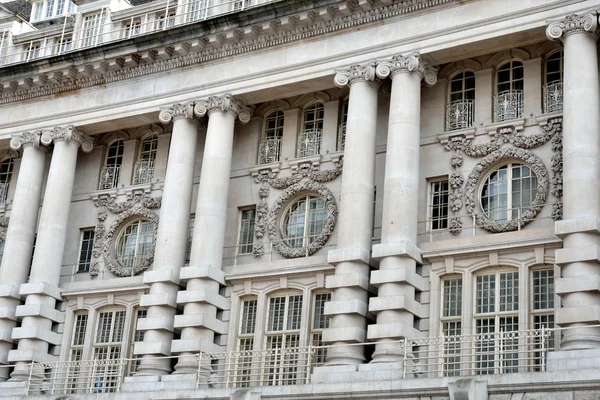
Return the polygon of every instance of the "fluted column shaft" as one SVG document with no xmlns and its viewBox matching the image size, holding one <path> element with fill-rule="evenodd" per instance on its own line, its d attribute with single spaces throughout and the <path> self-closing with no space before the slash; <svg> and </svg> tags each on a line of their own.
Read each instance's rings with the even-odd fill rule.
<svg viewBox="0 0 600 400">
<path fill-rule="evenodd" d="M 378 92 L 380 81 L 375 74 L 375 61 L 362 65 L 354 65 L 347 69 L 337 71 L 335 81 L 338 86 L 349 85 L 350 91 L 344 151 L 344 162 L 341 187 L 340 210 L 337 249 L 329 252 L 328 261 L 336 266 L 335 276 L 328 278 L 327 287 L 333 289 L 332 301 L 325 305 L 325 314 L 332 317 L 330 327 L 324 331 L 323 340 L 339 346 L 329 349 L 327 355 L 327 364 L 332 365 L 361 363 L 364 359 L 364 348 L 360 346 L 340 346 L 348 342 L 363 342 L 366 338 L 366 314 L 368 306 L 368 281 L 370 268 L 369 263 L 372 238 L 374 189 L 375 183 L 375 146 L 377 115 Z"/>
<path fill-rule="evenodd" d="M 391 75 L 392 83 L 387 142 L 383 207 L 382 233 L 381 243 L 373 247 L 373 256 L 380 259 L 379 270 L 372 272 L 371 283 L 379 287 L 378 296 L 370 300 L 369 310 L 377 314 L 377 323 L 368 327 L 368 338 L 378 342 L 373 357 L 373 362 L 400 361 L 404 350 L 398 343 L 384 343 L 394 339 L 419 336 L 419 331 L 413 328 L 415 315 L 421 316 L 421 305 L 415 301 L 415 290 L 423 287 L 423 279 L 416 274 L 416 264 L 421 261 L 420 251 L 417 247 L 417 228 L 419 177 L 421 80 L 425 78 L 428 84 L 434 84 L 437 80 L 435 72 L 417 52 L 404 56 L 396 56 L 391 61 L 380 63 L 377 68 L 378 75 L 382 78 Z"/>
<path fill-rule="evenodd" d="M 141 306 L 148 306 L 146 318 L 139 321 L 137 329 L 145 331 L 143 342 L 135 344 L 134 353 L 144 355 L 137 370 L 140 375 L 157 375 L 168 374 L 171 369 L 171 359 L 157 358 L 156 355 L 169 355 L 173 336 L 173 321 L 176 310 L 174 306 L 179 286 L 179 273 L 185 262 L 193 183 L 198 127 L 198 123 L 193 114 L 193 103 L 185 103 L 162 109 L 160 115 L 161 122 L 166 123 L 173 121 L 173 127 L 164 187 L 152 270 L 144 272 L 144 282 L 150 286 L 149 293 L 141 298 Z"/>
<path fill-rule="evenodd" d="M 23 317 L 21 327 L 13 329 L 12 338 L 19 341 L 18 349 L 9 352 L 9 361 L 14 362 L 48 361 L 54 358 L 47 352 L 50 344 L 56 345 L 60 344 L 61 335 L 51 330 L 53 322 L 60 323 L 64 321 L 64 315 L 55 309 L 56 300 L 60 298 L 59 281 L 69 216 L 78 151 L 80 147 L 88 153 L 93 147 L 91 139 L 75 128 L 71 127 L 58 127 L 42 133 L 41 142 L 45 145 L 54 144 L 52 156 L 40 219 L 36 245 L 28 284 L 21 284 L 20 294 L 26 296 L 25 305 L 17 307 L 17 316 Z M 16 380 L 26 380 L 29 374 L 27 366 L 22 364 L 17 366 L 11 376 Z"/>
<path fill-rule="evenodd" d="M 224 95 L 197 102 L 194 111 L 199 118 L 208 115 L 207 135 L 204 149 L 202 167 L 195 218 L 195 223 L 189 267 L 182 269 L 180 278 L 187 281 L 186 289 L 178 294 L 177 302 L 184 305 L 184 314 L 175 317 L 175 327 L 181 329 L 181 339 L 173 342 L 172 351 L 181 354 L 176 369 L 177 373 L 193 373 L 197 371 L 198 363 L 190 354 L 200 351 L 209 352 L 220 349 L 214 345 L 214 333 L 225 334 L 225 323 L 216 319 L 217 309 L 229 309 L 228 300 L 218 294 L 220 286 L 225 284 L 221 267 L 225 234 L 227 207 L 233 144 L 234 124 L 237 117 L 244 122 L 249 121 L 249 114 L 231 95 Z"/>
<path fill-rule="evenodd" d="M 16 150 L 22 149 L 22 157 L 6 236 L 2 261 L 0 268 L 0 306 L 1 314 L 7 316 L 0 319 L 0 363 L 6 364 L 9 352 L 13 347 L 11 336 L 12 330 L 16 325 L 15 311 L 20 302 L 20 297 L 18 293 L 20 285 L 27 282 L 30 267 L 40 202 L 46 155 L 46 150 L 40 146 L 39 139 L 42 132 L 29 132 L 11 139 L 11 147 Z M 0 380 L 8 379 L 8 369 L 0 368 Z"/>
<path fill-rule="evenodd" d="M 562 309 L 556 310 L 556 324 L 580 328 L 564 330 L 561 348 L 565 350 L 600 347 L 600 328 L 587 328 L 586 325 L 600 325 L 600 287 L 588 284 L 597 281 L 600 274 L 600 264 L 598 260 L 600 215 L 600 99 L 598 75 L 597 37 L 597 14 L 593 13 L 569 16 L 564 20 L 550 23 L 546 32 L 550 39 L 561 39 L 564 43 L 564 86 L 563 121 L 563 221 L 558 221 L 555 226 L 556 234 L 563 238 L 563 249 L 556 250 L 556 262 L 562 266 L 562 277 L 556 281 L 556 291 L 563 297 Z"/>
</svg>

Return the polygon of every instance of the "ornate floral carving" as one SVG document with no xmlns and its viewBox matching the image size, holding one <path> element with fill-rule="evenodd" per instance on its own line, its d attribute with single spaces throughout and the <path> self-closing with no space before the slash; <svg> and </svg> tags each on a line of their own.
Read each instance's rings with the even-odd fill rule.
<svg viewBox="0 0 600 400">
<path fill-rule="evenodd" d="M 461 217 L 454 216 L 449 218 L 449 229 L 450 233 L 454 236 L 459 236 L 462 231 L 463 224 L 461 219 L 459 218 Z"/>
<path fill-rule="evenodd" d="M 15 150 L 18 150 L 24 147 L 30 146 L 34 146 L 39 147 L 40 145 L 40 140 L 42 132 L 41 130 L 36 130 L 38 131 L 25 132 L 20 135 L 16 135 L 12 137 L 10 143 L 10 147 Z"/>
<path fill-rule="evenodd" d="M 191 102 L 184 103 L 178 103 L 173 105 L 169 107 L 160 107 L 159 119 L 162 123 L 166 124 L 177 119 L 181 118 L 185 118 L 190 119 L 194 117 L 193 108 L 195 103 Z"/>
<path fill-rule="evenodd" d="M 401 72 L 411 72 L 419 74 L 424 79 L 426 84 L 432 86 L 437 82 L 437 68 L 430 66 L 428 61 L 423 58 L 420 53 L 415 51 L 407 55 L 398 55 L 393 57 L 388 61 L 381 61 L 376 68 L 376 73 L 379 78 L 384 79 L 391 75 L 394 75 Z"/>
<path fill-rule="evenodd" d="M 56 141 L 72 141 L 78 143 L 84 153 L 89 153 L 93 148 L 93 139 L 85 134 L 84 132 L 72 125 L 62 127 L 58 126 L 50 130 L 43 130 L 40 141 L 43 145 L 48 146 Z"/>
<path fill-rule="evenodd" d="M 284 189 L 299 182 L 304 178 L 307 178 L 315 182 L 324 183 L 335 179 L 342 173 L 343 165 L 343 159 L 341 159 L 335 163 L 335 168 L 326 170 L 321 170 L 315 169 L 311 163 L 309 162 L 299 164 L 297 169 L 291 176 L 278 178 L 274 179 L 269 182 L 272 187 L 276 189 Z"/>
<path fill-rule="evenodd" d="M 562 136 L 562 132 L 559 132 L 552 140 L 552 148 L 554 153 L 551 159 L 551 169 L 552 173 L 551 188 L 551 192 L 553 196 L 560 200 L 560 201 L 553 205 L 552 216 L 553 220 L 557 221 L 562 219 L 562 213 L 563 209 L 562 205 L 563 187 L 563 155 Z"/>
<path fill-rule="evenodd" d="M 377 77 L 375 72 L 377 63 L 376 61 L 371 61 L 364 64 L 351 65 L 350 67 L 336 70 L 336 74 L 334 80 L 335 85 L 339 87 L 349 86 L 358 81 L 368 81 L 376 83 L 377 85 L 381 85 L 381 80 Z"/>
<path fill-rule="evenodd" d="M 585 32 L 596 34 L 598 19 L 597 15 L 594 13 L 590 13 L 586 14 L 580 15 L 573 14 L 568 16 L 563 20 L 551 22 L 546 29 L 546 34 L 549 40 L 554 40 L 563 39 L 567 36 L 574 33 Z"/>
<path fill-rule="evenodd" d="M 209 115 L 213 112 L 218 111 L 230 113 L 237 118 L 243 123 L 247 123 L 250 119 L 251 115 L 250 108 L 243 106 L 242 102 L 232 96 L 232 95 L 228 93 L 220 96 L 212 96 L 205 100 L 200 100 L 195 103 L 194 108 L 194 114 L 198 117 L 203 117 L 208 114 Z"/>
<path fill-rule="evenodd" d="M 256 208 L 255 235 L 256 240 L 253 247 L 254 248 L 253 253 L 256 258 L 261 258 L 265 250 L 263 240 L 267 225 L 267 219 L 269 211 L 269 206 L 267 200 L 270 193 L 270 189 L 264 184 L 259 190 L 259 195 L 260 201 Z"/>
<path fill-rule="evenodd" d="M 293 258 L 302 257 L 314 254 L 323 247 L 333 232 L 337 221 L 337 206 L 333 193 L 326 187 L 319 183 L 307 180 L 292 185 L 285 190 L 275 202 L 269 214 L 268 219 L 267 228 L 269 236 L 274 248 L 280 252 L 284 257 Z M 280 230 L 278 228 L 278 222 L 281 217 L 282 208 L 292 199 L 298 194 L 303 192 L 310 192 L 318 194 L 325 202 L 325 206 L 327 211 L 327 218 L 323 230 L 308 246 L 300 248 L 295 248 L 291 247 L 282 239 Z"/>
<path fill-rule="evenodd" d="M 96 207 L 100 208 L 98 212 L 98 221 L 95 228 L 95 237 L 94 246 L 92 251 L 93 261 L 90 271 L 91 278 L 96 278 L 100 271 L 100 258 L 103 259 L 105 267 L 117 276 L 122 277 L 137 275 L 152 265 L 153 261 L 153 254 L 132 269 L 124 266 L 115 256 L 115 235 L 124 223 L 134 217 L 139 217 L 152 221 L 154 228 L 153 248 L 155 246 L 159 218 L 155 211 L 161 207 L 161 200 L 150 196 L 141 191 L 134 191 L 128 195 L 127 201 L 120 203 L 116 203 L 116 198 L 106 195 L 94 199 Z M 107 229 L 105 225 L 109 212 L 116 215 L 116 219 L 111 222 Z"/>
<path fill-rule="evenodd" d="M 541 210 L 546 200 L 548 193 L 549 180 L 548 173 L 541 159 L 529 151 L 519 148 L 510 147 L 505 149 L 495 151 L 488 155 L 478 163 L 468 177 L 465 188 L 465 195 L 466 207 L 469 214 L 475 217 L 477 225 L 488 231 L 495 233 L 510 231 L 518 228 L 520 224 L 521 228 L 534 219 Z M 485 173 L 499 161 L 508 159 L 518 159 L 524 161 L 532 170 L 535 174 L 538 182 L 536 196 L 530 207 L 521 214 L 521 220 L 514 219 L 509 221 L 494 221 L 484 214 L 478 213 L 476 205 L 479 199 L 479 194 L 476 189 L 482 175 Z"/>
</svg>

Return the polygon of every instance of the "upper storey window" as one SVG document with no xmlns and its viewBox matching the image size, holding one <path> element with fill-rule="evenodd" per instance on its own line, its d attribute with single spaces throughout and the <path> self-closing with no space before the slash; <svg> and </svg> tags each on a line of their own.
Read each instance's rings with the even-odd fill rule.
<svg viewBox="0 0 600 400">
<path fill-rule="evenodd" d="M 563 105 L 563 81 L 564 59 L 564 53 L 562 49 L 553 53 L 546 58 L 545 65 L 544 105 L 544 113 L 558 112 L 562 111 Z"/>
<path fill-rule="evenodd" d="M 305 108 L 303 114 L 303 119 L 302 130 L 299 135 L 297 145 L 297 157 L 303 157 L 319 155 L 321 151 L 322 134 L 324 123 L 324 105 L 321 103 L 315 103 Z"/>
<path fill-rule="evenodd" d="M 127 268 L 134 270 L 138 266 L 144 263 L 147 257 L 151 256 L 153 252 L 154 226 L 152 222 L 141 219 L 133 222 L 126 226 L 123 230 L 117 241 L 117 256 L 120 262 Z"/>
<path fill-rule="evenodd" d="M 133 185 L 142 184 L 148 184 L 152 182 L 154 172 L 156 155 L 158 144 L 158 139 L 156 135 L 150 136 L 141 141 L 139 156 L 135 166 Z"/>
<path fill-rule="evenodd" d="M 280 161 L 281 142 L 283 134 L 284 124 L 284 113 L 280 110 L 275 110 L 265 116 L 263 127 L 263 135 L 259 145 L 259 164 L 265 164 Z"/>
<path fill-rule="evenodd" d="M 325 202 L 322 198 L 312 195 L 307 195 L 299 198 L 290 205 L 285 213 L 282 225 L 282 230 L 283 236 L 287 244 L 293 248 L 301 248 L 310 245 L 323 230 L 327 217 L 327 212 Z"/>
<path fill-rule="evenodd" d="M 511 61 L 502 65 L 497 71 L 496 80 L 497 84 L 496 91 L 496 95 L 494 99 L 494 116 L 495 122 L 501 122 L 521 118 L 523 114 L 523 98 L 524 74 L 523 63 L 519 61 Z"/>
<path fill-rule="evenodd" d="M 8 158 L 0 163 L 0 204 L 5 203 L 6 201 L 10 182 L 12 177 L 13 163 L 13 158 Z"/>
<path fill-rule="evenodd" d="M 32 3 L 31 22 L 58 17 L 68 14 L 76 12 L 76 5 L 70 0 L 45 0 L 43 1 Z"/>
<path fill-rule="evenodd" d="M 338 151 L 342 151 L 345 149 L 346 127 L 348 117 L 349 101 L 347 98 L 342 104 L 341 117 L 341 123 L 338 128 L 337 149 Z"/>
<path fill-rule="evenodd" d="M 448 131 L 473 127 L 475 109 L 474 105 L 475 97 L 475 76 L 473 72 L 469 71 L 465 71 L 457 74 L 450 80 L 449 95 L 449 101 L 446 110 L 446 128 Z"/>
<path fill-rule="evenodd" d="M 82 47 L 87 47 L 95 45 L 101 42 L 100 36 L 102 28 L 102 23 L 104 19 L 104 10 L 101 12 L 87 15 L 84 17 L 81 36 L 82 41 L 81 44 Z"/>
<path fill-rule="evenodd" d="M 208 9 L 208 0 L 188 0 L 186 3 L 186 16 L 185 20 L 188 22 L 204 19 L 207 17 Z"/>
<path fill-rule="evenodd" d="M 233 10 L 236 11 L 240 11 L 252 5 L 252 0 L 242 0 L 240 1 L 233 1 Z"/>
<path fill-rule="evenodd" d="M 537 191 L 537 178 L 531 169 L 526 165 L 515 163 L 511 163 L 502 166 L 493 171 L 487 178 L 483 186 L 481 197 L 482 207 L 487 216 L 494 221 L 506 221 L 514 219 L 520 219 L 523 212 L 529 208 L 536 197 Z"/>
<path fill-rule="evenodd" d="M 124 144 L 123 140 L 120 139 L 113 142 L 108 146 L 104 169 L 102 168 L 100 176 L 99 189 L 109 189 L 117 187 L 119 179 L 120 168 L 123 160 Z"/>
</svg>

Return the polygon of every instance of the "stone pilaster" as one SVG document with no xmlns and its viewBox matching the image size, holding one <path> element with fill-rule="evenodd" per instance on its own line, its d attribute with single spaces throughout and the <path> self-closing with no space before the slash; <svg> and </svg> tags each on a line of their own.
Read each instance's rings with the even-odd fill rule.
<svg viewBox="0 0 600 400">
<path fill-rule="evenodd" d="M 243 122 L 248 122 L 251 114 L 240 102 L 230 95 L 215 96 L 203 101 L 197 101 L 193 111 L 197 117 L 209 116 L 195 218 L 195 225 L 189 266 L 181 269 L 180 279 L 187 282 L 186 290 L 178 292 L 177 303 L 183 306 L 184 313 L 175 317 L 174 326 L 181 329 L 181 339 L 173 341 L 171 352 L 181 354 L 176 369 L 176 373 L 196 373 L 199 364 L 191 355 L 200 351 L 209 352 L 222 350 L 213 343 L 215 334 L 226 334 L 226 324 L 216 318 L 218 309 L 223 310 L 229 309 L 229 301 L 219 294 L 219 287 L 225 284 L 223 273 L 221 269 L 225 232 L 227 205 L 231 166 L 233 144 L 234 124 L 237 117 Z"/>
<path fill-rule="evenodd" d="M 600 273 L 600 175 L 600 107 L 598 83 L 598 59 L 596 46 L 598 18 L 595 11 L 581 15 L 569 15 L 563 20 L 550 23 L 546 32 L 549 39 L 564 41 L 563 166 L 563 220 L 555 223 L 555 233 L 563 239 L 563 249 L 556 250 L 556 263 L 562 266 L 561 278 L 556 280 L 556 291 L 562 298 L 562 308 L 556 310 L 556 323 L 561 326 L 574 328 L 563 331 L 561 350 L 600 348 L 600 328 L 590 328 L 585 325 L 600 325 L 600 285 L 598 285 Z"/>
<path fill-rule="evenodd" d="M 4 250 L 0 272 L 0 364 L 7 364 L 9 351 L 13 348 L 12 331 L 16 324 L 16 308 L 21 302 L 19 292 L 20 285 L 27 282 L 35 236 L 42 184 L 45 166 L 46 151 L 40 144 L 41 131 L 24 133 L 11 139 L 11 148 L 22 151 L 21 167 L 19 171 L 5 242 Z M 8 379 L 8 370 L 0 367 L 0 380 Z"/>
<path fill-rule="evenodd" d="M 78 151 L 80 147 L 85 152 L 91 151 L 93 147 L 92 139 L 73 126 L 69 126 L 43 131 L 40 140 L 42 144 L 48 146 L 53 144 L 52 156 L 40 219 L 35 250 L 28 283 L 21 284 L 19 294 L 26 297 L 25 304 L 16 308 L 16 317 L 22 318 L 21 327 L 12 330 L 12 339 L 18 341 L 18 349 L 10 351 L 8 361 L 18 363 L 11 376 L 15 380 L 27 380 L 29 374 L 27 364 L 32 361 L 52 361 L 56 358 L 48 353 L 49 345 L 60 345 L 61 335 L 52 331 L 53 322 L 58 323 L 64 322 L 64 314 L 55 309 L 56 300 L 60 299 L 59 281 L 66 236 Z"/>
<path fill-rule="evenodd" d="M 381 82 L 375 73 L 376 63 L 370 62 L 363 65 L 354 65 L 346 69 L 336 71 L 335 82 L 340 88 L 346 85 L 350 87 L 349 105 L 344 152 L 344 163 L 341 187 L 340 210 L 337 248 L 328 253 L 328 262 L 336 266 L 335 275 L 327 279 L 327 287 L 333 290 L 332 301 L 325 305 L 325 314 L 332 317 L 330 327 L 324 331 L 324 341 L 339 346 L 328 349 L 327 358 L 328 365 L 358 364 L 365 360 L 363 346 L 341 346 L 345 343 L 364 342 L 366 337 L 368 302 L 368 287 L 373 219 L 372 211 L 375 180 L 375 146 L 377 115 L 378 92 Z"/>
<path fill-rule="evenodd" d="M 391 76 L 392 80 L 386 158 L 383 206 L 383 218 L 381 243 L 373 246 L 373 257 L 380 260 L 379 269 L 371 272 L 371 284 L 379 287 L 378 296 L 370 299 L 369 310 L 377 315 L 377 323 L 368 327 L 367 338 L 377 342 L 373 358 L 374 362 L 401 361 L 404 349 L 397 343 L 389 343 L 393 340 L 408 337 L 418 337 L 420 333 L 414 326 L 415 317 L 422 317 L 424 311 L 421 304 L 415 300 L 415 292 L 425 290 L 426 281 L 416 273 L 416 266 L 421 260 L 421 255 L 417 245 L 417 228 L 419 177 L 421 84 L 422 79 L 429 85 L 435 84 L 437 80 L 436 69 L 431 66 L 416 52 L 403 56 L 395 56 L 391 60 L 380 62 L 376 71 L 379 78 Z"/>
<path fill-rule="evenodd" d="M 176 299 L 179 288 L 179 273 L 185 262 L 193 183 L 196 148 L 199 125 L 193 114 L 193 103 L 184 103 L 161 109 L 159 118 L 162 123 L 174 122 L 162 199 L 153 268 L 144 273 L 144 282 L 150 286 L 149 293 L 142 296 L 140 305 L 148 307 L 147 318 L 140 320 L 137 329 L 145 331 L 144 341 L 135 344 L 134 353 L 143 356 L 137 372 L 141 375 L 161 375 L 171 373 L 171 360 L 155 356 L 170 355 L 173 332 L 173 321 L 176 311 Z"/>
</svg>

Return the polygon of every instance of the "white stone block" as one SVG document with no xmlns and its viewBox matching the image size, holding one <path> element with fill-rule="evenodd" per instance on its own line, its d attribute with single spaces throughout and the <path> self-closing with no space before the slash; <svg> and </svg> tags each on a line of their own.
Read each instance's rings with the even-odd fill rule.
<svg viewBox="0 0 600 400">
<path fill-rule="evenodd" d="M 173 317 L 149 317 L 145 318 L 137 320 L 137 330 L 143 331 L 152 330 L 164 330 L 168 331 L 173 332 L 174 328 L 173 327 Z"/>
<path fill-rule="evenodd" d="M 175 354 L 180 353 L 187 352 L 196 353 L 200 352 L 213 353 L 223 352 L 223 348 L 217 345 L 212 342 L 200 339 L 180 339 L 178 340 L 173 340 L 171 346 L 171 352 Z"/>
<path fill-rule="evenodd" d="M 555 250 L 555 263 L 559 265 L 563 265 L 568 263 L 590 261 L 600 262 L 600 246 L 594 245 L 585 246 L 573 247 L 559 249 Z"/>
<path fill-rule="evenodd" d="M 19 286 L 13 285 L 0 285 L 0 298 L 3 297 L 11 297 L 17 299 L 21 299 L 21 295 L 19 293 Z"/>
<path fill-rule="evenodd" d="M 417 246 L 408 241 L 402 241 L 398 242 L 394 242 L 377 244 L 373 245 L 372 257 L 378 260 L 381 260 L 381 258 L 391 256 L 405 256 L 411 258 L 417 262 L 418 264 L 422 264 L 422 260 L 421 251 Z"/>
<path fill-rule="evenodd" d="M 38 339 L 45 342 L 55 345 L 61 344 L 62 335 L 56 333 L 38 326 L 28 326 L 26 327 L 21 327 L 13 328 L 12 333 L 12 340 L 27 339 Z"/>
<path fill-rule="evenodd" d="M 341 328 L 328 328 L 323 331 L 323 342 L 330 343 L 339 341 L 344 342 L 356 342 L 361 343 L 365 341 L 366 335 L 365 330 L 357 327 L 343 327 Z"/>
<path fill-rule="evenodd" d="M 582 350 L 565 350 L 549 352 L 547 356 L 547 371 L 572 371 L 588 369 L 600 370 L 600 349 L 584 349 Z"/>
<path fill-rule="evenodd" d="M 58 361 L 58 357 L 38 351 L 32 349 L 22 350 L 11 350 L 8 355 L 8 362 L 29 362 L 33 361 L 43 363 L 52 363 Z"/>
<path fill-rule="evenodd" d="M 223 334 L 227 333 L 227 324 L 213 317 L 206 314 L 184 314 L 182 315 L 176 315 L 174 321 L 174 325 L 176 328 L 193 327 L 204 327 L 218 333 Z"/>
<path fill-rule="evenodd" d="M 177 303 L 176 299 L 177 293 L 168 293 L 162 292 L 164 293 L 145 294 L 141 296 L 140 301 L 140 306 L 144 307 L 155 306 L 168 306 L 173 308 L 177 308 Z"/>
<path fill-rule="evenodd" d="M 591 323 L 596 324 L 600 323 L 600 305 L 587 305 L 589 306 L 572 307 L 556 309 L 555 312 L 555 318 L 556 324 L 560 326 L 578 323 Z"/>
<path fill-rule="evenodd" d="M 11 307 L 0 307 L 0 319 L 8 319 L 16 321 L 15 309 Z"/>
<path fill-rule="evenodd" d="M 179 270 L 175 269 L 163 269 L 159 270 L 153 270 L 145 271 L 143 275 L 143 283 L 147 284 L 156 283 L 166 283 L 171 282 L 179 285 Z"/>
<path fill-rule="evenodd" d="M 142 342 L 134 342 L 134 354 L 139 355 L 160 355 L 169 356 L 171 353 L 171 343 L 168 341 L 146 341 Z"/>
<path fill-rule="evenodd" d="M 449 382 L 448 385 L 450 400 L 487 400 L 488 398 L 487 380 L 477 380 L 474 378 L 462 378 L 453 382 Z"/>
<path fill-rule="evenodd" d="M 331 275 L 326 277 L 326 288 L 331 289 L 346 287 L 360 287 L 366 290 L 369 290 L 369 281 L 368 276 L 360 274 L 345 274 L 341 275 Z"/>
<path fill-rule="evenodd" d="M 221 310 L 226 310 L 230 309 L 230 301 L 217 293 L 209 292 L 206 290 L 186 290 L 178 292 L 177 297 L 177 304 L 196 303 L 208 303 L 213 305 Z"/>
<path fill-rule="evenodd" d="M 399 269 L 385 270 L 373 270 L 371 273 L 371 284 L 375 286 L 386 283 L 393 283 L 406 282 L 420 291 L 426 291 L 428 284 L 427 280 L 415 273 L 409 272 L 403 268 L 397 268 Z"/>
<path fill-rule="evenodd" d="M 404 362 L 383 362 L 364 364 L 358 364 L 358 371 L 370 372 L 373 371 L 397 370 L 404 371 Z"/>
<path fill-rule="evenodd" d="M 356 247 L 350 248 L 342 248 L 338 249 L 330 250 L 327 255 L 327 262 L 334 265 L 343 262 L 361 262 L 367 264 L 371 263 L 370 253 L 370 249 L 364 249 Z"/>
<path fill-rule="evenodd" d="M 19 294 L 23 296 L 33 294 L 43 294 L 56 299 L 57 300 L 62 301 L 62 298 L 60 288 L 57 287 L 46 282 L 36 282 L 32 283 L 21 284 L 19 291 Z"/>
<path fill-rule="evenodd" d="M 209 265 L 205 265 L 201 266 L 190 266 L 181 268 L 180 273 L 180 279 L 183 283 L 191 279 L 200 278 L 208 278 L 220 283 L 222 285 L 226 285 L 225 280 L 224 274 L 219 268 Z"/>
<path fill-rule="evenodd" d="M 600 216 L 587 216 L 565 220 L 555 221 L 555 234 L 562 238 L 567 235 L 573 233 L 581 233 L 585 232 L 600 233 Z"/>
<path fill-rule="evenodd" d="M 421 318 L 426 315 L 426 308 L 414 300 L 409 298 L 405 295 L 397 295 L 393 296 L 374 297 L 369 300 L 369 311 L 374 312 L 389 310 L 405 310 Z"/>
<path fill-rule="evenodd" d="M 15 314 L 18 317 L 34 316 L 38 316 L 43 317 L 55 322 L 60 323 L 64 323 L 65 318 L 64 313 L 57 310 L 41 304 L 26 304 L 17 306 Z"/>
<path fill-rule="evenodd" d="M 332 301 L 325 303 L 324 314 L 328 316 L 343 314 L 358 314 L 366 317 L 368 310 L 368 305 L 364 302 L 356 299 L 354 300 L 350 300 Z"/>
<path fill-rule="evenodd" d="M 422 333 L 414 328 L 403 323 L 392 323 L 388 324 L 383 324 L 369 325 L 367 329 L 367 336 L 369 340 L 388 339 L 415 338 L 422 337 Z"/>
<path fill-rule="evenodd" d="M 0 329 L 0 342 L 2 342 L 13 343 L 12 336 L 12 328 L 2 328 L 4 329 Z M 1 351 L 0 354 L 2 354 Z"/>
<path fill-rule="evenodd" d="M 555 283 L 555 292 L 558 294 L 563 294 L 581 292 L 596 291 L 600 290 L 600 275 L 594 275 L 590 276 L 577 276 L 562 278 L 557 279 Z"/>
</svg>

